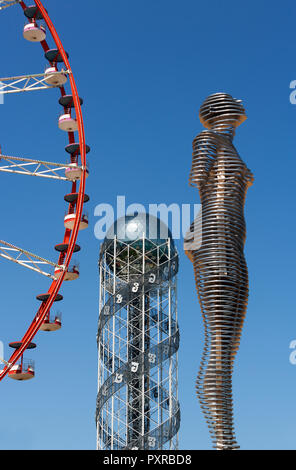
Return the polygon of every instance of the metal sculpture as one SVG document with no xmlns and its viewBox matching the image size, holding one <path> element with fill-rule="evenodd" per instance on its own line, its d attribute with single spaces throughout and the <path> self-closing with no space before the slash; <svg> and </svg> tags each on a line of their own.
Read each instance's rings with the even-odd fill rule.
<svg viewBox="0 0 296 470">
<path fill-rule="evenodd" d="M 20 341 L 9 343 L 14 350 L 8 361 L 0 359 L 6 366 L 0 372 L 0 381 L 7 375 L 11 378 L 18 380 L 27 380 L 34 377 L 34 364 L 24 362 L 23 354 L 26 350 L 35 348 L 36 344 L 31 342 L 38 331 L 55 331 L 61 328 L 61 322 L 60 315 L 51 316 L 50 311 L 54 302 L 62 300 L 63 296 L 59 292 L 64 281 L 72 281 L 79 277 L 78 265 L 70 265 L 73 253 L 80 250 L 80 246 L 76 244 L 79 231 L 88 227 L 88 219 L 83 209 L 84 203 L 90 199 L 85 192 L 86 179 L 88 175 L 86 155 L 91 149 L 86 145 L 82 112 L 83 99 L 79 97 L 74 76 L 69 61 L 69 55 L 65 50 L 47 11 L 40 0 L 34 0 L 34 4 L 29 6 L 23 0 L 0 0 L 0 11 L 17 4 L 20 6 L 27 21 L 23 29 L 23 38 L 33 43 L 40 43 L 44 56 L 48 63 L 44 73 L 24 75 L 0 79 L 0 96 L 13 93 L 30 92 L 41 90 L 58 89 L 60 94 L 59 103 L 63 110 L 58 122 L 58 127 L 67 134 L 67 143 L 65 150 L 69 156 L 69 161 L 58 163 L 44 161 L 37 159 L 3 155 L 0 148 L 0 172 L 39 177 L 67 182 L 71 184 L 70 191 L 64 197 L 67 207 L 67 213 L 64 219 L 64 234 L 61 242 L 54 247 L 59 254 L 57 262 L 49 261 L 24 249 L 0 240 L 0 257 L 8 260 L 46 276 L 52 280 L 47 292 L 37 296 L 37 300 L 42 302 L 30 325 Z M 70 95 L 66 91 L 66 81 L 69 81 Z M 52 269 L 53 273 L 44 270 L 48 267 Z M 38 133 L 37 123 L 33 132 Z M 51 37 L 46 38 L 47 29 Z M 52 49 L 47 41 L 52 41 Z"/>
<path fill-rule="evenodd" d="M 246 312 L 248 297 L 248 273 L 244 253 L 244 246 L 246 235 L 244 213 L 244 205 L 247 189 L 253 182 L 253 176 L 240 157 L 232 142 L 236 127 L 246 120 L 244 107 L 240 101 L 225 93 L 217 93 L 208 97 L 201 106 L 199 115 L 201 122 L 207 129 L 201 132 L 193 141 L 193 158 L 189 181 L 190 185 L 198 188 L 202 206 L 202 245 L 197 249 L 186 247 L 186 243 L 192 243 L 196 229 L 197 221 L 193 222 L 189 233 L 185 238 L 185 252 L 193 264 L 197 291 L 205 328 L 205 343 L 201 365 L 197 380 L 197 392 L 201 407 L 207 422 L 215 449 L 239 449 L 235 436 L 233 416 L 232 381 L 232 373 L 235 356 L 239 346 L 241 333 Z"/>
<path fill-rule="evenodd" d="M 177 377 L 177 352 L 179 345 L 179 330 L 176 315 L 176 276 L 178 269 L 178 254 L 168 229 L 159 219 L 140 213 L 137 217 L 129 216 L 118 219 L 111 228 L 101 248 L 100 261 L 100 312 L 98 328 L 98 389 L 96 415 L 97 431 L 97 448 L 107 450 L 143 449 L 150 450 L 178 448 L 178 431 L 180 423 L 180 409 L 178 400 Z"/>
</svg>

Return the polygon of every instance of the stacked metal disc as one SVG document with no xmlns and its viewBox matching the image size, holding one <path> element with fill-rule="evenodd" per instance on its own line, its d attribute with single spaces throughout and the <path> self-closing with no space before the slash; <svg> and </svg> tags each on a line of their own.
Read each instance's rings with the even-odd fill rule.
<svg viewBox="0 0 296 470">
<path fill-rule="evenodd" d="M 193 264 L 197 291 L 205 327 L 205 343 L 201 365 L 197 380 L 197 391 L 202 410 L 206 418 L 215 449 L 232 449 L 239 448 L 235 437 L 233 417 L 232 372 L 235 355 L 239 347 L 241 333 L 247 306 L 248 294 L 248 273 L 243 250 L 246 236 L 244 214 L 244 204 L 247 188 L 253 183 L 253 175 L 242 160 L 233 145 L 232 141 L 236 127 L 247 118 L 241 102 L 224 93 L 218 93 L 208 97 L 200 108 L 200 120 L 209 130 L 202 131 L 193 141 L 193 157 L 189 183 L 198 188 L 202 205 L 202 243 L 200 248 L 187 253 Z M 191 237 L 196 231 L 193 223 L 191 227 Z"/>
</svg>

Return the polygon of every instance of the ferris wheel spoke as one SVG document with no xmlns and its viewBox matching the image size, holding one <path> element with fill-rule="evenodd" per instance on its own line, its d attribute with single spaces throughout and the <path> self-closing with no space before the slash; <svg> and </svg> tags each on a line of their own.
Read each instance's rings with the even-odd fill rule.
<svg viewBox="0 0 296 470">
<path fill-rule="evenodd" d="M 13 173 L 31 176 L 35 176 L 65 181 L 73 181 L 73 175 L 75 169 L 75 176 L 76 175 L 78 176 L 74 179 L 79 179 L 78 177 L 84 168 L 74 163 L 70 163 L 68 164 L 44 161 L 20 157 L 7 156 L 0 154 L 0 172 Z M 63 176 L 59 173 L 63 170 L 66 176 Z"/>
<path fill-rule="evenodd" d="M 0 95 L 14 93 L 33 91 L 60 87 L 62 82 L 65 83 L 67 76 L 70 72 L 67 70 L 53 70 L 51 68 L 47 70 L 50 70 L 39 74 L 32 74 L 12 77 L 8 77 L 0 78 Z"/>
<path fill-rule="evenodd" d="M 4 359 L 5 358 L 0 357 L 0 362 L 4 364 L 5 364 L 8 368 L 11 364 Z M 0 370 L 1 372 L 1 368 Z"/>
<path fill-rule="evenodd" d="M 6 8 L 17 4 L 20 3 L 20 0 L 0 0 L 0 10 L 2 10 Z"/>
<path fill-rule="evenodd" d="M 0 239 L 0 257 L 8 260 L 18 264 L 31 270 L 33 270 L 41 274 L 54 280 L 56 280 L 56 277 L 50 273 L 46 272 L 42 269 L 42 266 L 51 266 L 57 269 L 61 270 L 65 270 L 64 266 L 45 259 L 28 251 L 6 242 Z"/>
</svg>

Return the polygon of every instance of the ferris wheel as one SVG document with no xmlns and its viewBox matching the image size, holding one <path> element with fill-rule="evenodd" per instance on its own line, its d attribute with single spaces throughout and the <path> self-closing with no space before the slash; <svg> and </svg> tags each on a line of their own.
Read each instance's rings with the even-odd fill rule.
<svg viewBox="0 0 296 470">
<path fill-rule="evenodd" d="M 80 251 L 80 246 L 76 243 L 79 231 L 88 227 L 88 218 L 83 209 L 84 203 L 89 202 L 89 196 L 85 192 L 85 183 L 89 172 L 87 167 L 86 156 L 90 149 L 85 140 L 82 110 L 83 99 L 79 97 L 74 77 L 70 66 L 68 53 L 66 52 L 47 12 L 40 0 L 34 0 L 34 5 L 27 5 L 23 0 L 0 0 L 0 10 L 17 5 L 22 8 L 26 21 L 23 31 L 23 38 L 33 43 L 40 42 L 47 64 L 45 72 L 4 78 L 0 78 L 0 96 L 13 93 L 31 92 L 56 88 L 60 91 L 60 97 L 58 101 L 62 111 L 56 127 L 68 135 L 65 151 L 68 156 L 65 162 L 44 161 L 34 158 L 25 158 L 21 156 L 13 156 L 3 155 L 0 148 L 0 171 L 4 173 L 11 173 L 63 181 L 71 186 L 66 193 L 64 199 L 68 206 L 67 212 L 64 218 L 64 236 L 60 243 L 55 245 L 55 249 L 58 253 L 57 261 L 51 261 L 6 241 L 0 240 L 0 257 L 18 264 L 25 268 L 36 271 L 51 281 L 47 292 L 37 295 L 40 306 L 22 339 L 9 343 L 14 352 L 8 360 L 0 359 L 5 366 L 0 372 L 0 381 L 6 376 L 18 380 L 27 380 L 33 378 L 35 373 L 34 363 L 24 359 L 24 354 L 27 349 L 34 349 L 36 345 L 33 340 L 38 331 L 55 331 L 61 328 L 61 319 L 59 314 L 52 317 L 50 311 L 54 302 L 60 301 L 64 298 L 59 292 L 64 281 L 73 281 L 79 277 L 79 267 L 71 262 L 73 253 Z M 52 37 L 47 40 L 47 32 Z M 67 84 L 70 89 L 66 91 Z"/>
</svg>

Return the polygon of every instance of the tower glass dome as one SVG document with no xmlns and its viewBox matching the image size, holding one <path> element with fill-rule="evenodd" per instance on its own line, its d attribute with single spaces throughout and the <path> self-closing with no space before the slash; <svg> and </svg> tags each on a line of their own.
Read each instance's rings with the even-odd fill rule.
<svg viewBox="0 0 296 470">
<path fill-rule="evenodd" d="M 175 256 L 177 252 L 174 243 L 171 232 L 165 223 L 158 218 L 150 214 L 142 213 L 135 215 L 126 215 L 116 220 L 109 229 L 107 233 L 104 241 L 101 247 L 101 253 L 108 251 L 109 253 L 112 252 L 112 246 L 115 247 L 114 240 L 116 236 L 117 261 L 125 262 L 128 255 L 131 262 L 134 254 L 134 258 L 139 257 L 139 252 L 145 251 L 148 255 L 149 260 L 154 261 L 159 263 Z M 112 270 L 112 257 L 110 257 L 109 265 Z M 128 250 L 124 249 L 127 247 L 131 248 Z M 170 248 L 168 253 L 168 245 Z"/>
</svg>

